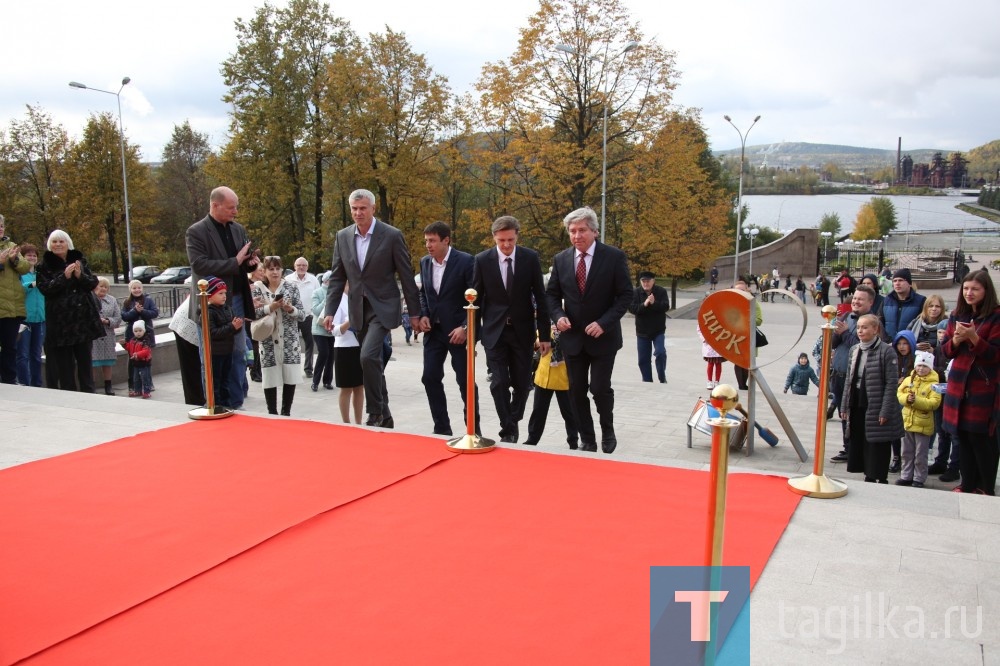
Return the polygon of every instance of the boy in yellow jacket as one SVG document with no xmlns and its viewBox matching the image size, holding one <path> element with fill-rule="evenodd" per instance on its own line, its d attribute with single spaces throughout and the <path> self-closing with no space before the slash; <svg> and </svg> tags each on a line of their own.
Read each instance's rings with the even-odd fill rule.
<svg viewBox="0 0 1000 666">
<path fill-rule="evenodd" d="M 938 382 L 938 375 L 933 369 L 934 358 L 931 352 L 916 352 L 913 371 L 901 381 L 897 391 L 897 397 L 901 405 L 905 432 L 902 444 L 902 467 L 900 477 L 895 484 L 922 488 L 928 475 L 928 451 L 930 439 L 934 431 L 934 411 L 941 407 L 942 395 L 932 390 L 933 385 Z"/>
</svg>

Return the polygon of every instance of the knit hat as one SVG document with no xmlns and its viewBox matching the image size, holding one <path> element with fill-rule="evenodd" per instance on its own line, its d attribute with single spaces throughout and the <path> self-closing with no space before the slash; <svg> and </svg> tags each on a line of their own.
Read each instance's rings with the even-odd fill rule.
<svg viewBox="0 0 1000 666">
<path fill-rule="evenodd" d="M 213 276 L 209 276 L 206 278 L 208 283 L 206 291 L 209 296 L 213 295 L 218 292 L 227 290 L 227 286 L 224 280 Z"/>
<path fill-rule="evenodd" d="M 934 355 L 930 352 L 918 351 L 915 355 L 914 367 L 923 365 L 933 369 L 934 361 Z"/>
<path fill-rule="evenodd" d="M 948 319 L 943 319 L 942 321 L 938 323 L 937 328 L 937 330 L 942 331 L 943 331 L 947 330 L 948 323 Z"/>
<path fill-rule="evenodd" d="M 134 335 L 141 335 L 145 334 L 146 330 L 145 323 L 141 320 L 134 322 L 132 329 Z"/>
<path fill-rule="evenodd" d="M 905 280 L 912 285 L 912 281 L 913 282 L 911 273 L 908 268 L 900 268 L 895 271 L 892 275 L 892 279 L 900 278 Z"/>
</svg>

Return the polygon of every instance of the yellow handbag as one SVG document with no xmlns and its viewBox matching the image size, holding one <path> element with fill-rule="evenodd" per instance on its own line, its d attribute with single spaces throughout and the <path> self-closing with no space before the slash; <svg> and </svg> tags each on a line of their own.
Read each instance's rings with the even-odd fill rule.
<svg viewBox="0 0 1000 666">
<path fill-rule="evenodd" d="M 558 363 L 554 366 L 551 365 L 551 360 L 552 355 L 551 351 L 540 358 L 534 381 L 536 385 L 542 388 L 558 391 L 564 391 L 569 389 L 568 373 L 565 362 Z"/>
</svg>

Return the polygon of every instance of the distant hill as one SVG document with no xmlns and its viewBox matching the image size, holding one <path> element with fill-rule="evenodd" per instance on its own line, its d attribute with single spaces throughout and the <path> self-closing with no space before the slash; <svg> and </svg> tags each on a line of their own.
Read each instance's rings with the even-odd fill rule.
<svg viewBox="0 0 1000 666">
<path fill-rule="evenodd" d="M 807 167 L 821 167 L 828 163 L 834 163 L 845 169 L 872 169 L 896 164 L 896 150 L 798 142 L 783 142 L 779 143 L 750 146 L 746 147 L 746 159 L 757 166 L 765 163 L 770 167 L 792 168 Z M 946 157 L 957 150 L 923 149 L 909 150 L 904 147 L 903 155 L 910 155 L 915 163 L 929 163 L 935 153 L 940 152 Z M 739 157 L 740 148 L 715 152 L 718 157 Z"/>
</svg>

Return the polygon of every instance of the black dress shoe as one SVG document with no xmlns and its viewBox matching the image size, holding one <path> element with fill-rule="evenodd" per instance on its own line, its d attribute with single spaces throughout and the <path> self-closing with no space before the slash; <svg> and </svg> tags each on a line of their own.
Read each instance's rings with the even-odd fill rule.
<svg viewBox="0 0 1000 666">
<path fill-rule="evenodd" d="M 848 453 L 845 451 L 841 451 L 830 459 L 831 462 L 848 462 Z"/>
<path fill-rule="evenodd" d="M 568 440 L 568 444 L 570 449 L 573 450 L 577 450 L 578 448 L 578 442 L 575 440 Z"/>
<path fill-rule="evenodd" d="M 581 440 L 580 447 L 579 445 L 579 450 L 589 452 L 596 452 L 597 450 L 596 442 L 592 442 L 588 443 Z"/>
<path fill-rule="evenodd" d="M 513 435 L 506 434 L 500 437 L 500 441 L 504 443 L 517 443 L 517 436 Z"/>
<path fill-rule="evenodd" d="M 381 414 L 370 414 L 369 417 L 365 423 L 366 426 L 370 426 L 375 427 L 379 426 L 382 420 Z"/>
<path fill-rule="evenodd" d="M 522 443 L 525 445 L 535 446 L 539 443 L 536 441 L 532 441 L 529 437 L 529 439 Z"/>
<path fill-rule="evenodd" d="M 603 436 L 601 444 L 602 450 L 604 453 L 609 454 L 613 453 L 617 445 L 617 440 L 613 432 Z"/>
<path fill-rule="evenodd" d="M 888 470 L 889 472 L 894 474 L 900 472 L 901 468 L 901 460 L 899 456 L 894 456 L 892 460 L 891 464 Z"/>
<path fill-rule="evenodd" d="M 313 376 L 313 372 L 311 369 L 307 369 L 304 371 L 306 377 L 310 378 Z"/>
<path fill-rule="evenodd" d="M 392 416 L 383 417 L 377 425 L 379 427 L 390 429 L 394 429 L 394 422 Z"/>
<path fill-rule="evenodd" d="M 334 388 L 334 386 L 330 383 L 325 383 L 324 385 L 323 383 L 324 389 L 329 390 L 333 390 Z"/>
<path fill-rule="evenodd" d="M 453 436 L 453 432 L 452 432 L 451 428 L 443 429 L 435 428 L 432 434 L 443 436 Z"/>
<path fill-rule="evenodd" d="M 318 390 L 318 385 L 316 384 L 311 384 L 311 389 L 313 392 L 317 392 Z"/>
<path fill-rule="evenodd" d="M 942 474 L 947 472 L 947 466 L 945 463 L 935 462 L 928 468 L 928 475 L 937 474 Z"/>
<path fill-rule="evenodd" d="M 940 476 L 939 480 L 943 482 L 951 482 L 956 481 L 960 479 L 960 473 L 956 470 L 948 470 Z"/>
</svg>

